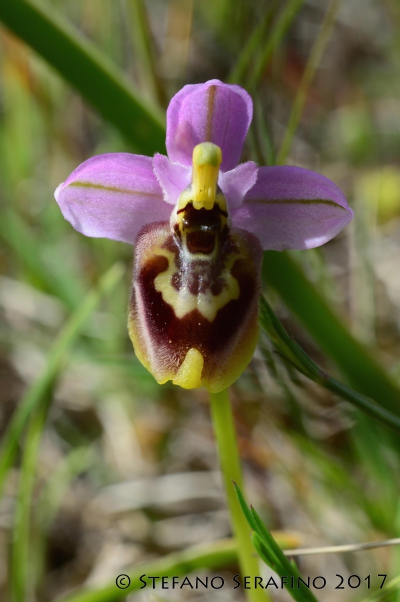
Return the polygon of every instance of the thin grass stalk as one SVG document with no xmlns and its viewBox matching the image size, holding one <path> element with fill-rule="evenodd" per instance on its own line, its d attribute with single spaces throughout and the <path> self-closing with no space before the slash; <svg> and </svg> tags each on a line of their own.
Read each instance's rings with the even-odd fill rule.
<svg viewBox="0 0 400 602">
<path fill-rule="evenodd" d="M 238 56 L 234 66 L 226 79 L 226 83 L 239 84 L 244 81 L 248 69 L 250 64 L 254 58 L 254 56 L 259 50 L 262 44 L 267 28 L 271 21 L 278 6 L 279 0 L 274 0 L 265 13 L 250 35 L 248 40 Z"/>
<path fill-rule="evenodd" d="M 287 333 L 263 295 L 260 299 L 260 315 L 259 319 L 261 327 L 267 334 L 273 342 L 282 358 L 286 362 L 308 378 L 326 389 L 340 396 L 377 421 L 400 433 L 400 416 L 387 410 L 376 402 L 361 394 L 335 379 L 319 367 Z M 372 456 L 376 457 L 376 450 Z M 379 470 L 379 474 L 383 471 Z"/>
<path fill-rule="evenodd" d="M 117 263 L 101 278 L 98 286 L 90 291 L 77 309 L 66 323 L 56 339 L 50 352 L 48 361 L 43 371 L 26 392 L 17 409 L 14 413 L 3 439 L 0 449 L 0 496 L 9 470 L 16 455 L 19 439 L 31 415 L 40 405 L 46 393 L 51 387 L 64 362 L 71 347 L 75 341 L 87 319 L 94 310 L 104 295 L 112 291 L 122 277 L 124 269 L 122 264 Z"/>
<path fill-rule="evenodd" d="M 341 0 L 331 0 L 324 18 L 321 28 L 313 46 L 302 77 L 293 105 L 283 140 L 277 156 L 277 165 L 285 163 L 288 154 L 305 104 L 309 87 L 319 66 L 322 57 L 332 32 L 337 14 L 341 4 Z"/>
<path fill-rule="evenodd" d="M 48 379 L 42 388 L 41 395 L 37 395 L 37 409 L 30 422 L 24 447 L 14 522 L 13 537 L 11 557 L 11 598 L 13 602 L 24 602 L 31 594 L 31 589 L 34 582 L 31 574 L 33 565 L 30 553 L 32 549 L 31 540 L 31 519 L 32 499 L 36 472 L 36 468 L 42 433 L 45 423 L 52 396 L 52 386 L 55 375 L 51 370 L 47 372 Z M 117 283 L 115 278 L 121 270 L 121 266 L 111 268 L 102 283 L 101 292 L 97 291 L 95 296 L 89 294 L 78 310 L 79 320 L 75 320 L 75 328 L 69 330 L 70 334 L 77 335 L 87 316 L 94 309 L 93 302 L 99 301 L 105 285 L 105 290 Z M 50 361 L 48 367 L 52 365 Z"/>
<path fill-rule="evenodd" d="M 325 354 L 332 359 L 349 382 L 355 389 L 370 398 L 379 400 L 386 409 L 397 414 L 400 402 L 400 390 L 375 358 L 371 351 L 354 338 L 350 333 L 344 318 L 334 311 L 326 300 L 306 277 L 301 268 L 288 253 L 281 253 L 267 250 L 264 254 L 263 269 L 263 280 L 275 289 L 290 310 L 297 316 Z"/>
<path fill-rule="evenodd" d="M 158 73 L 153 41 L 145 4 L 143 0 L 128 0 L 128 8 L 130 15 L 130 23 L 132 30 L 132 42 L 137 55 L 137 61 L 141 77 L 150 96 L 156 104 L 162 107 L 167 106 L 167 99 L 164 87 Z"/>
<path fill-rule="evenodd" d="M 18 259 L 20 265 L 37 284 L 38 288 L 42 287 L 49 293 L 60 299 L 70 310 L 75 309 L 79 304 L 84 294 L 82 283 L 75 278 L 73 287 L 71 281 L 65 276 L 65 272 L 45 263 L 38 251 L 41 242 L 40 237 L 35 234 L 22 216 L 17 213 L 15 206 L 10 207 L 2 207 L 2 211 L 0 223 L 0 235 L 14 257 Z"/>
<path fill-rule="evenodd" d="M 254 577 L 260 575 L 258 560 L 255 555 L 255 551 L 251 541 L 249 526 L 241 509 L 234 487 L 234 482 L 243 490 L 243 481 L 238 449 L 237 440 L 228 391 L 226 389 L 219 393 L 210 393 L 211 412 L 221 469 L 223 476 L 233 530 L 237 544 L 238 556 L 242 578 L 249 576 L 254 584 Z M 266 602 L 269 598 L 264 590 L 258 588 L 246 590 L 248 602 Z"/>
<path fill-rule="evenodd" d="M 78 475 L 92 467 L 95 463 L 95 451 L 93 447 L 85 445 L 74 449 L 59 463 L 42 488 L 35 503 L 35 528 L 32 535 L 31 552 L 31 563 L 34 582 L 31 588 L 37 588 L 43 579 L 46 567 L 46 554 L 49 535 L 50 530 L 58 511 L 71 484 Z"/>
<path fill-rule="evenodd" d="M 279 16 L 267 41 L 254 68 L 254 72 L 249 74 L 247 81 L 248 86 L 255 89 L 259 84 L 267 64 L 276 49 L 281 42 L 284 36 L 296 17 L 304 2 L 304 0 L 289 0 Z"/>
<path fill-rule="evenodd" d="M 284 550 L 284 554 L 289 557 L 296 556 L 321 555 L 322 554 L 335 554 L 351 552 L 355 552 L 387 547 L 400 546 L 400 538 L 394 538 L 394 539 L 356 544 L 350 544 L 338 545 L 314 548 L 298 548 L 291 550 Z"/>
<path fill-rule="evenodd" d="M 11 601 L 16 602 L 22 602 L 31 597 L 32 577 L 32 566 L 30 555 L 32 549 L 30 544 L 32 499 L 36 474 L 36 468 L 38 455 L 42 434 L 46 419 L 52 393 L 47 392 L 42 406 L 31 419 L 25 442 L 20 477 L 19 487 L 14 518 L 13 539 L 11 557 Z"/>
<path fill-rule="evenodd" d="M 259 139 L 259 143 L 262 150 L 263 160 L 261 164 L 271 166 L 275 164 L 275 148 L 270 128 L 267 121 L 267 117 L 259 99 L 256 97 L 254 105 L 254 125 L 253 127 L 255 136 Z"/>
</svg>

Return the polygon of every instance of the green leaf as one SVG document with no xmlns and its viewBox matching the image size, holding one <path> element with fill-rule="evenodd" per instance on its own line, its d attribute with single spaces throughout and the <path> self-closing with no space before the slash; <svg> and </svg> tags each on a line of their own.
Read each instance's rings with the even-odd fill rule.
<svg viewBox="0 0 400 602">
<path fill-rule="evenodd" d="M 270 551 L 265 544 L 263 540 L 257 532 L 252 532 L 252 541 L 255 548 L 260 557 L 263 561 L 268 566 L 277 573 L 282 572 L 282 567 L 279 567 L 280 570 L 277 570 L 277 561 L 275 557 L 271 555 Z"/>
<path fill-rule="evenodd" d="M 307 377 L 321 386 L 345 399 L 363 411 L 376 420 L 400 433 L 400 416 L 394 414 L 373 401 L 330 376 L 316 365 L 300 347 L 287 333 L 264 297 L 260 298 L 260 324 L 273 342 L 283 359 L 290 363 L 296 369 Z"/>
<path fill-rule="evenodd" d="M 313 285 L 305 276 L 302 270 L 288 254 L 274 251 L 266 251 L 264 255 L 263 270 L 263 279 L 276 290 L 289 309 L 298 317 L 323 351 L 335 362 L 342 373 L 354 388 L 367 397 L 378 400 L 388 410 L 396 414 L 400 405 L 400 391 L 390 377 L 375 359 L 370 351 L 351 335 L 344 319 L 339 317 Z"/>
<path fill-rule="evenodd" d="M 15 34 L 27 43 L 61 74 L 63 78 L 75 87 L 107 121 L 115 125 L 138 152 L 151 155 L 156 151 L 165 152 L 165 133 L 164 118 L 161 112 L 147 101 L 143 101 L 119 69 L 86 38 L 51 7 L 32 0 L 1 0 L 0 5 L 0 20 Z"/>
<path fill-rule="evenodd" d="M 234 482 L 234 486 L 239 503 L 242 511 L 249 525 L 253 530 L 257 530 L 257 526 L 249 509 L 243 495 L 239 486 Z"/>
<path fill-rule="evenodd" d="M 282 578 L 287 578 L 287 585 L 284 583 L 286 591 L 298 602 L 318 602 L 309 589 L 303 585 L 300 587 L 291 587 L 292 580 L 297 585 L 301 576 L 295 564 L 290 562 L 276 543 L 272 536 L 262 522 L 255 510 L 252 508 L 252 513 L 256 518 L 258 527 L 258 531 L 252 536 L 253 544 L 263 561 L 271 568 Z"/>
<path fill-rule="evenodd" d="M 257 512 L 252 506 L 249 508 L 246 503 L 239 487 L 235 485 L 236 492 L 242 510 L 246 519 L 253 530 L 252 537 L 252 541 L 255 548 L 261 559 L 273 570 L 281 577 L 293 578 L 296 584 L 301 576 L 295 564 L 290 562 L 274 539 L 272 535 L 261 520 Z M 318 602 L 311 592 L 304 585 L 301 589 L 289 587 L 291 584 L 290 579 L 286 588 L 288 592 L 297 602 Z"/>
</svg>

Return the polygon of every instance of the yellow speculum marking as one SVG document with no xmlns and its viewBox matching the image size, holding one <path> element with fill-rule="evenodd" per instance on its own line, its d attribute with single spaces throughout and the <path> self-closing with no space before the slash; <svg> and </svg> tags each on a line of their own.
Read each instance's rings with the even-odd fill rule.
<svg viewBox="0 0 400 602">
<path fill-rule="evenodd" d="M 169 265 L 168 269 L 157 276 L 154 281 L 155 289 L 162 294 L 163 300 L 172 307 L 177 318 L 181 319 L 193 310 L 197 309 L 201 315 L 210 322 L 214 320 L 219 310 L 232 300 L 238 299 L 240 294 L 240 289 L 237 281 L 230 272 L 233 263 L 239 258 L 239 253 L 230 257 L 227 265 L 220 276 L 224 279 L 225 286 L 219 295 L 212 295 L 211 291 L 205 293 L 193 294 L 185 288 L 178 290 L 173 287 L 172 282 L 172 278 L 178 271 L 174 261 L 175 257 L 173 253 L 164 249 L 160 249 L 154 254 L 163 256 L 167 258 Z"/>
</svg>

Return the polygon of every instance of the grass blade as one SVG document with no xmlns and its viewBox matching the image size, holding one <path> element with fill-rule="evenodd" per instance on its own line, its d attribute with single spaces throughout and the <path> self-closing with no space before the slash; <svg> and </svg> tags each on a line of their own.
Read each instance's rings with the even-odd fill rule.
<svg viewBox="0 0 400 602">
<path fill-rule="evenodd" d="M 370 398 L 379 400 L 386 409 L 396 414 L 400 403 L 400 392 L 396 385 L 368 350 L 350 334 L 345 322 L 331 308 L 322 296 L 305 276 L 302 270 L 288 254 L 271 251 L 264 252 L 263 273 L 264 280 L 276 290 L 289 309 L 297 316 L 320 347 L 336 364 L 342 373 L 356 390 Z"/>
<path fill-rule="evenodd" d="M 271 551 L 265 540 L 256 533 L 253 533 L 252 538 L 253 544 L 260 557 L 265 563 L 268 566 L 278 574 L 281 579 L 277 582 L 283 585 L 288 593 L 298 602 L 318 602 L 317 600 L 307 586 L 302 584 L 300 580 L 301 576 L 294 564 L 283 565 L 278 562 L 270 555 Z M 292 583 L 297 585 L 292 588 Z"/>
<path fill-rule="evenodd" d="M 331 0 L 321 27 L 320 31 L 314 44 L 308 61 L 305 68 L 293 105 L 289 120 L 281 146 L 277 156 L 277 165 L 285 163 L 295 133 L 303 110 L 307 95 L 308 89 L 312 81 L 330 37 L 341 2 L 341 0 Z"/>
<path fill-rule="evenodd" d="M 13 416 L 4 436 L 0 450 L 0 493 L 2 489 L 10 467 L 16 455 L 19 438 L 31 415 L 42 403 L 54 380 L 62 366 L 67 354 L 80 332 L 83 325 L 100 301 L 103 296 L 111 292 L 122 277 L 124 269 L 122 264 L 117 263 L 102 277 L 97 288 L 90 291 L 77 309 L 72 315 L 56 339 L 49 355 L 49 359 L 43 372 L 27 391 Z"/>
<path fill-rule="evenodd" d="M 300 372 L 313 381 L 325 388 L 345 399 L 366 413 L 386 426 L 400 432 L 400 416 L 393 414 L 378 404 L 330 376 L 316 365 L 300 347 L 287 333 L 264 297 L 260 298 L 260 325 L 264 329 L 275 345 L 284 360 L 286 360 Z"/>
<path fill-rule="evenodd" d="M 82 590 L 62 598 L 59 602 L 115 602 L 126 598 L 129 593 L 139 590 L 143 585 L 139 576 L 144 575 L 187 576 L 190 572 L 205 568 L 211 570 L 228 566 L 236 561 L 236 547 L 233 540 L 225 540 L 216 543 L 190 548 L 182 552 L 174 553 L 159 559 L 147 563 L 133 569 L 124 571 L 129 575 L 130 582 L 129 588 L 119 590 L 114 581 L 101 589 L 93 590 Z"/>
<path fill-rule="evenodd" d="M 149 92 L 150 96 L 162 107 L 167 106 L 167 100 L 164 88 L 161 80 L 158 74 L 157 66 L 154 54 L 154 48 L 145 4 L 143 0 L 129 0 L 127 5 L 130 16 L 130 25 L 133 33 L 132 39 L 138 60 L 138 67 L 140 70 L 141 78 L 144 82 L 146 88 Z"/>
<path fill-rule="evenodd" d="M 304 0 L 289 0 L 285 7 L 282 11 L 277 21 L 274 25 L 273 30 L 264 47 L 254 69 L 254 73 L 248 77 L 248 82 L 249 86 L 255 88 L 258 86 L 264 70 L 274 51 L 280 43 L 304 3 Z"/>
<path fill-rule="evenodd" d="M 34 582 L 32 589 L 36 591 L 45 574 L 47 565 L 47 549 L 50 530 L 71 485 L 78 475 L 95 466 L 96 452 L 93 446 L 83 445 L 72 449 L 69 453 L 57 466 L 44 485 L 35 503 L 35 531 L 31 540 L 30 551 L 30 560 Z"/>
<path fill-rule="evenodd" d="M 240 488 L 237 484 L 238 483 L 234 483 L 234 487 L 238 498 L 239 504 L 244 515 L 250 527 L 255 531 L 257 530 L 257 526 L 255 521 L 249 508 L 248 507 Z"/>
<path fill-rule="evenodd" d="M 72 275 L 66 272 L 65 267 L 62 272 L 51 264 L 43 262 L 42 255 L 38 252 L 45 247 L 39 237 L 34 233 L 22 216 L 17 213 L 16 208 L 3 207 L 0 225 L 0 235 L 9 247 L 9 251 L 18 260 L 19 264 L 34 282 L 36 286 L 57 297 L 70 309 L 75 309 L 82 298 L 84 291 L 84 283 L 80 281 L 77 274 L 72 281 Z"/>
<path fill-rule="evenodd" d="M 253 530 L 252 537 L 252 541 L 255 548 L 261 559 L 273 570 L 281 577 L 293 578 L 297 584 L 301 576 L 295 564 L 291 562 L 284 554 L 272 535 L 264 525 L 255 509 L 251 505 L 250 509 L 246 503 L 239 487 L 235 485 L 236 494 L 245 517 L 249 525 Z M 286 588 L 288 592 L 297 602 L 318 602 L 313 595 L 304 585 L 303 589 L 291 587 L 290 581 Z"/>
<path fill-rule="evenodd" d="M 275 556 L 271 555 L 270 551 L 263 541 L 262 537 L 256 532 L 252 532 L 252 541 L 255 548 L 260 557 L 266 565 L 270 567 L 271 569 L 279 574 L 283 569 L 280 565 L 278 568 L 277 560 Z"/>
<path fill-rule="evenodd" d="M 278 5 L 277 0 L 275 0 L 268 8 L 260 21 L 254 29 L 244 47 L 240 53 L 233 68 L 227 78 L 227 83 L 240 84 L 244 79 L 247 71 L 255 53 L 257 52 L 262 44 L 267 28 L 273 17 Z"/>
<path fill-rule="evenodd" d="M 32 576 L 30 557 L 30 533 L 31 501 L 36 475 L 36 464 L 41 440 L 41 436 L 45 423 L 51 395 L 47 394 L 43 407 L 38 410 L 31 420 L 26 438 L 20 474 L 19 492 L 17 498 L 14 518 L 13 541 L 11 557 L 11 595 L 13 602 L 23 602 L 31 594 Z"/>
<path fill-rule="evenodd" d="M 165 148 L 165 133 L 163 116 L 158 110 L 142 100 L 116 66 L 88 40 L 58 14 L 51 6 L 39 4 L 33 0 L 1 0 L 0 5 L 0 20 L 13 32 L 33 48 L 92 104 L 106 120 L 115 125 L 138 152 L 151 155 L 156 151 L 164 152 Z"/>
</svg>

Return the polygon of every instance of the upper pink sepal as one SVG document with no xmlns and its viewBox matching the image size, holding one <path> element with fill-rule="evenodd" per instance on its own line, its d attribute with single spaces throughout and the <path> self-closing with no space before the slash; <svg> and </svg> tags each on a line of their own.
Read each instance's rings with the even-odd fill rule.
<svg viewBox="0 0 400 602">
<path fill-rule="evenodd" d="M 349 207 L 342 191 L 329 179 L 319 174 L 299 167 L 284 166 L 260 167 L 256 184 L 247 194 L 243 204 L 232 211 L 232 225 L 250 231 L 258 237 L 264 249 L 281 251 L 285 249 L 293 249 L 302 250 L 322 245 L 338 234 L 341 229 L 353 218 L 353 211 Z"/>
<path fill-rule="evenodd" d="M 236 167 L 239 162 L 245 138 L 252 118 L 253 106 L 251 98 L 245 90 L 239 86 L 225 84 L 215 79 L 202 84 L 186 85 L 172 98 L 167 111 L 167 129 L 166 144 L 169 158 L 174 162 L 190 166 L 192 162 L 192 153 L 195 146 L 203 142 L 212 142 L 220 147 L 222 151 L 222 158 L 221 171 L 228 171 Z"/>
<path fill-rule="evenodd" d="M 172 209 L 163 199 L 163 194 L 152 168 L 152 158 L 126 153 L 111 153 L 96 156 L 82 163 L 56 190 L 55 197 L 64 216 L 76 230 L 90 237 L 104 237 L 133 244 L 138 233 L 145 224 L 156 221 L 168 221 Z"/>
</svg>

